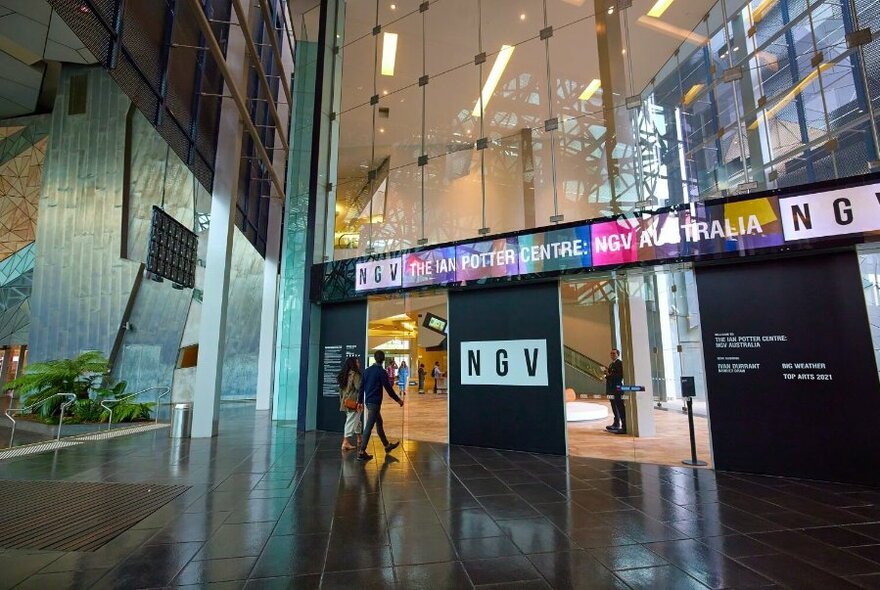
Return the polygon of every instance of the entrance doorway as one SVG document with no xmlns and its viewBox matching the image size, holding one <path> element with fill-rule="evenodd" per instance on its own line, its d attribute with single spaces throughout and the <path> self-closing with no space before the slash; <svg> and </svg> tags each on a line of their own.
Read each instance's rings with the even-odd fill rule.
<svg viewBox="0 0 880 590">
<path fill-rule="evenodd" d="M 667 266 L 565 279 L 560 284 L 562 314 L 568 448 L 570 455 L 681 466 L 682 460 L 691 458 L 688 416 L 682 392 L 682 377 L 692 378 L 696 395 L 692 399 L 697 457 L 711 466 L 709 426 L 697 293 L 693 270 L 688 266 Z M 608 430 L 615 425 L 615 409 L 607 396 L 605 374 L 611 360 L 611 349 L 617 350 L 622 364 L 624 385 L 645 387 L 643 391 L 622 394 L 625 420 L 617 431 Z"/>
<path fill-rule="evenodd" d="M 374 351 L 381 350 L 386 354 L 386 368 L 393 363 L 394 389 L 406 401 L 403 409 L 393 403 L 385 403 L 382 410 L 386 432 L 392 440 L 397 439 L 447 443 L 448 439 L 448 353 L 447 346 L 448 324 L 448 299 L 445 291 L 437 292 L 371 297 L 368 302 L 368 330 L 367 353 L 368 364 L 372 364 Z M 435 378 L 435 366 L 439 375 Z M 406 378 L 402 378 L 401 372 L 405 372 Z"/>
</svg>

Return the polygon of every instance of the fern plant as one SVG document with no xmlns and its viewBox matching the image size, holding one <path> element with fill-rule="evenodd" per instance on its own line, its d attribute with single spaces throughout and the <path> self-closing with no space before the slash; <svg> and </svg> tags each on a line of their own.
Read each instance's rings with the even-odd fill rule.
<svg viewBox="0 0 880 590">
<path fill-rule="evenodd" d="M 77 399 L 70 410 L 71 422 L 95 422 L 106 421 L 110 414 L 100 405 L 103 400 L 123 398 L 128 384 L 123 380 L 112 386 L 100 386 L 109 373 L 109 362 L 99 351 L 88 351 L 73 359 L 61 359 L 29 364 L 25 374 L 9 382 L 6 387 L 13 390 L 21 397 L 23 405 L 32 405 L 59 393 L 74 393 Z M 113 404 L 113 422 L 123 422 L 150 418 L 153 403 L 140 403 L 127 401 Z M 60 405 L 65 402 L 64 398 L 58 397 L 46 402 L 38 410 L 42 418 L 56 423 L 60 415 Z"/>
</svg>

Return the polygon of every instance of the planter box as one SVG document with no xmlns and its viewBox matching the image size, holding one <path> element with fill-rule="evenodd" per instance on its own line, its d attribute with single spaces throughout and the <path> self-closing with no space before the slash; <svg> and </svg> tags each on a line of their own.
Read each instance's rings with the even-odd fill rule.
<svg viewBox="0 0 880 590">
<path fill-rule="evenodd" d="M 18 417 L 16 417 L 16 431 L 33 433 L 34 434 L 44 435 L 51 438 L 57 436 L 58 425 L 50 425 Z M 89 423 L 87 424 L 64 424 L 61 431 L 62 437 L 96 432 L 107 429 L 107 423 Z M 5 420 L 4 426 L 12 427 L 11 421 Z M 114 424 L 114 429 L 120 426 Z"/>
</svg>

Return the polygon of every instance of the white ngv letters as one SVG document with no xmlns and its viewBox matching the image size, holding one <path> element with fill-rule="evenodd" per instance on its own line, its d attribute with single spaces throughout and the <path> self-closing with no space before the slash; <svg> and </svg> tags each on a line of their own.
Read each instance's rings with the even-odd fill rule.
<svg viewBox="0 0 880 590">
<path fill-rule="evenodd" d="M 460 372 L 462 385 L 548 386 L 548 372 L 547 343 L 546 339 L 525 339 L 523 340 L 472 341 L 461 343 Z"/>
</svg>

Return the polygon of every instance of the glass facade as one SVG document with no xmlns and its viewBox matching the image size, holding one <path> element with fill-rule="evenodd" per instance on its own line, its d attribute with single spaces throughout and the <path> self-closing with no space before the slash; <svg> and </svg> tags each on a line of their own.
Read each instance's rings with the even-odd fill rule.
<svg viewBox="0 0 880 590">
<path fill-rule="evenodd" d="M 875 106 L 880 97 L 880 53 L 867 30 L 880 24 L 880 3 L 875 0 L 723 0 L 677 0 L 657 17 L 649 16 L 650 3 L 601 0 L 358 0 L 334 0 L 327 32 L 338 48 L 325 63 L 325 79 L 332 80 L 327 196 L 320 204 L 315 262 L 347 258 L 716 197 L 863 174 L 872 170 L 877 154 Z"/>
</svg>

